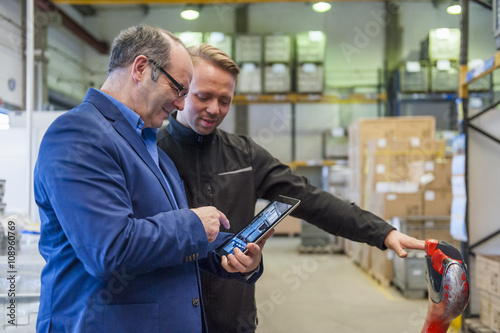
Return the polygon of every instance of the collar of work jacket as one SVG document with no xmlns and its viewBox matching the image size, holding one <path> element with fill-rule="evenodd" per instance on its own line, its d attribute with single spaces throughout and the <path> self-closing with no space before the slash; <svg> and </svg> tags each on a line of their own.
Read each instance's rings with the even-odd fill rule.
<svg viewBox="0 0 500 333">
<path fill-rule="evenodd" d="M 183 143 L 195 146 L 204 146 L 208 145 L 214 140 L 215 134 L 218 129 L 207 135 L 202 135 L 197 133 L 190 128 L 186 127 L 180 123 L 176 119 L 176 113 L 169 115 L 169 124 L 166 128 L 167 132 L 172 136 L 178 140 L 182 141 Z"/>
</svg>

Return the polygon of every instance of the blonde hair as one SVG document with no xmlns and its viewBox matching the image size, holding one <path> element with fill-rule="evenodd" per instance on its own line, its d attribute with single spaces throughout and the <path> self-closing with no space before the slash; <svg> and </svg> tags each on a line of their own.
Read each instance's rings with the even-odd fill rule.
<svg viewBox="0 0 500 333">
<path fill-rule="evenodd" d="M 211 45 L 203 43 L 198 46 L 192 46 L 187 49 L 191 57 L 194 64 L 198 63 L 200 59 L 204 59 L 213 65 L 220 68 L 225 71 L 231 74 L 237 85 L 238 77 L 240 70 L 236 64 L 226 53 L 219 49 Z"/>
</svg>

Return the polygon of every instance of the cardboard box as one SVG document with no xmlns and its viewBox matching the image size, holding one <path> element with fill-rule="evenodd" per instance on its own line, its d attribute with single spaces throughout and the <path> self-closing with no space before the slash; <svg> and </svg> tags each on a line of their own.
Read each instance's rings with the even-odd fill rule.
<svg viewBox="0 0 500 333">
<path fill-rule="evenodd" d="M 500 297 L 496 296 L 484 291 L 480 291 L 479 299 L 480 313 L 480 321 L 498 333 L 500 330 Z"/>
<path fill-rule="evenodd" d="M 416 193 L 375 193 L 374 192 L 370 211 L 386 220 L 396 217 L 404 217 L 418 215 L 422 215 L 422 195 L 421 191 Z"/>
<path fill-rule="evenodd" d="M 369 140 L 400 138 L 413 138 L 420 141 L 424 138 L 433 139 L 435 135 L 435 118 L 431 116 L 419 116 L 417 117 L 391 117 L 369 118 L 362 118 L 352 123 L 349 128 L 349 161 L 353 174 L 359 174 L 359 181 L 352 184 L 356 187 L 351 188 L 351 193 L 363 193 L 365 189 L 365 183 L 366 175 L 365 171 L 366 151 L 366 145 Z M 368 208 L 364 201 L 360 201 L 360 207 Z"/>
<path fill-rule="evenodd" d="M 445 140 L 436 140 L 428 138 L 421 138 L 413 138 L 383 139 L 371 140 L 367 142 L 366 170 L 373 185 L 379 182 L 405 182 L 420 183 L 421 177 L 425 175 L 426 170 L 433 168 L 434 161 L 438 158 L 444 156 L 445 152 L 446 144 Z M 370 173 L 373 173 L 373 177 L 370 177 Z"/>
<path fill-rule="evenodd" d="M 445 153 L 445 141 L 426 138 L 422 139 L 415 137 L 413 138 L 407 138 L 387 139 L 383 138 L 368 141 L 366 150 L 365 165 L 363 169 L 365 174 L 363 203 L 365 207 L 371 207 L 370 201 L 373 196 L 373 192 L 378 192 L 411 193 L 418 192 L 420 179 L 425 175 L 426 167 L 439 157 L 443 157 Z"/>
<path fill-rule="evenodd" d="M 292 43 L 290 35 L 282 34 L 275 34 L 271 35 L 264 36 L 264 62 L 290 62 L 291 60 L 292 49 L 291 47 Z"/>
<path fill-rule="evenodd" d="M 235 61 L 238 63 L 247 62 L 251 62 L 260 63 L 262 60 L 262 36 L 258 35 L 238 35 L 235 39 Z"/>
<path fill-rule="evenodd" d="M 370 274 L 382 284 L 388 286 L 393 277 L 393 260 L 394 252 L 391 250 L 382 251 L 376 248 L 372 248 L 371 253 L 371 267 Z"/>
<path fill-rule="evenodd" d="M 439 160 L 431 161 L 425 163 L 424 168 L 424 175 L 420 179 L 420 183 L 423 189 L 428 190 L 444 190 L 451 189 L 452 184 L 451 181 L 451 161 L 447 159 L 437 159 Z"/>
<path fill-rule="evenodd" d="M 183 43 L 186 47 L 197 46 L 203 43 L 203 33 L 201 32 L 194 32 L 189 31 L 185 32 L 178 32 L 173 34 L 178 37 Z"/>
<path fill-rule="evenodd" d="M 476 285 L 478 288 L 488 292 L 496 296 L 500 297 L 500 255 L 494 256 L 490 255 L 486 255 L 476 254 Z"/>
<path fill-rule="evenodd" d="M 432 29 L 429 31 L 428 42 L 428 59 L 432 61 L 439 60 L 446 60 L 448 59 L 458 61 L 460 56 L 460 29 Z"/>
<path fill-rule="evenodd" d="M 460 249 L 460 242 L 454 239 L 453 238 L 450 233 L 450 219 L 434 218 L 426 219 L 423 217 L 416 219 L 399 219 L 397 224 L 393 224 L 399 231 L 410 236 L 423 240 L 428 239 L 436 239 L 440 241 L 443 241 L 453 246 L 458 249 Z"/>
<path fill-rule="evenodd" d="M 300 62 L 323 62 L 325 58 L 326 42 L 326 33 L 319 31 L 308 31 L 296 34 L 296 46 L 297 60 L 300 64 Z"/>
<path fill-rule="evenodd" d="M 264 71 L 264 93 L 289 93 L 291 89 L 291 77 L 290 68 L 287 64 L 280 63 L 270 65 L 266 65 Z"/>
<path fill-rule="evenodd" d="M 424 220 L 423 225 L 423 239 L 436 239 L 440 241 L 443 241 L 449 244 L 458 249 L 460 249 L 460 241 L 454 239 L 451 234 L 450 229 L 450 220 Z"/>
<path fill-rule="evenodd" d="M 371 268 L 372 264 L 371 259 L 371 254 L 372 250 L 373 250 L 371 246 L 365 243 L 361 243 L 361 249 L 360 266 L 365 272 L 369 272 Z"/>
<path fill-rule="evenodd" d="M 451 216 L 451 205 L 453 197 L 451 189 L 450 188 L 445 190 L 425 190 L 423 197 L 424 197 L 423 204 L 423 215 L 428 216 Z"/>
<path fill-rule="evenodd" d="M 323 91 L 324 68 L 322 64 L 305 63 L 297 66 L 296 70 L 297 76 L 297 92 L 302 93 L 322 93 Z"/>
<path fill-rule="evenodd" d="M 230 57 L 233 58 L 232 47 L 233 42 L 232 44 L 233 39 L 232 35 L 226 33 L 218 32 L 206 32 L 204 35 L 204 42 L 208 44 L 218 48 L 224 52 Z"/>
<path fill-rule="evenodd" d="M 428 62 L 405 62 L 400 65 L 399 71 L 400 79 L 400 91 L 404 93 L 414 93 L 418 92 L 423 93 L 427 93 L 429 90 L 429 66 Z"/>
<path fill-rule="evenodd" d="M 241 69 L 238 80 L 237 91 L 242 94 L 260 94 L 262 91 L 262 69 L 260 66 L 253 63 L 243 63 L 240 67 Z"/>
<path fill-rule="evenodd" d="M 353 254 L 353 241 L 348 239 L 345 239 L 344 247 L 345 253 L 348 256 L 346 257 L 352 258 Z"/>
<path fill-rule="evenodd" d="M 440 69 L 436 66 L 432 66 L 430 70 L 431 78 L 430 88 L 431 92 L 455 92 L 458 90 L 459 80 L 459 72 L 458 65 L 445 69 Z"/>
</svg>

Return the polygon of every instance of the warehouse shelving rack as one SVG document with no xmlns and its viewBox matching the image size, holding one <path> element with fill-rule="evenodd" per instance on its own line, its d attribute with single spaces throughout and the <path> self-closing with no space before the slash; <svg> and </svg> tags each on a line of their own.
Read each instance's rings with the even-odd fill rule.
<svg viewBox="0 0 500 333">
<path fill-rule="evenodd" d="M 469 116 L 468 95 L 468 85 L 471 83 L 500 68 L 500 51 L 485 62 L 485 66 L 471 70 L 466 72 L 464 76 L 460 81 L 461 93 L 459 97 L 461 100 L 463 117 L 462 115 L 462 131 L 466 136 L 465 154 L 467 155 L 469 146 L 468 144 L 467 135 L 471 130 L 486 137 L 500 145 L 500 138 L 498 138 L 494 135 L 472 123 L 472 121 L 492 111 L 496 106 L 500 104 L 500 99 L 496 99 L 491 103 L 485 106 L 472 116 Z M 472 244 L 468 244 L 468 250 L 473 254 L 472 250 L 477 247 L 500 234 L 500 229 L 493 233 Z M 467 183 L 467 164 L 466 162 L 466 185 Z M 469 228 L 469 223 L 467 223 L 467 231 Z M 469 222 L 467 218 L 465 222 Z"/>
<path fill-rule="evenodd" d="M 495 53 L 493 56 L 485 61 L 483 66 L 469 70 L 467 65 L 468 55 L 469 7 L 469 0 L 462 0 L 462 17 L 460 22 L 462 34 L 460 58 L 459 87 L 457 104 L 459 111 L 459 121 L 461 133 L 465 135 L 465 181 L 467 202 L 465 214 L 465 224 L 468 240 L 462 243 L 462 251 L 465 260 L 470 268 L 470 259 L 475 256 L 476 249 L 500 235 L 500 229 L 490 233 L 471 243 L 470 237 L 472 228 L 478 228 L 486 221 L 478 220 L 471 224 L 470 215 L 470 185 L 469 181 L 470 171 L 470 134 L 475 133 L 482 137 L 486 138 L 496 144 L 500 144 L 500 138 L 488 131 L 473 123 L 473 121 L 492 113 L 491 111 L 500 103 L 500 99 L 494 98 L 494 94 L 492 91 L 492 102 L 480 109 L 472 115 L 469 114 L 469 85 L 474 82 L 500 68 L 500 51 Z M 472 317 L 470 306 L 464 311 L 463 318 Z M 475 200 L 480 201 L 481 197 L 476 197 Z M 482 193 L 483 197 L 489 195 L 486 193 Z M 498 212 L 498 207 L 492 207 L 494 209 Z M 478 296 L 471 294 L 471 298 Z"/>
<path fill-rule="evenodd" d="M 245 94 L 235 95 L 233 99 L 233 105 L 247 105 L 257 103 L 289 103 L 292 107 L 291 111 L 292 123 L 291 135 L 292 141 L 291 153 L 292 161 L 296 161 L 296 125 L 296 104 L 301 103 L 352 104 L 356 103 L 363 104 L 375 104 L 380 105 L 387 102 L 387 95 L 378 89 L 377 93 L 359 94 L 342 94 L 336 95 L 314 94 L 299 94 L 295 93 L 283 94 Z"/>
</svg>

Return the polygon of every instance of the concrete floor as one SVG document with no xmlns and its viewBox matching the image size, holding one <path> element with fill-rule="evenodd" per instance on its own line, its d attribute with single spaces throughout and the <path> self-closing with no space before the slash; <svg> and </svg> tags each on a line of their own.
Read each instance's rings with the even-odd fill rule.
<svg viewBox="0 0 500 333">
<path fill-rule="evenodd" d="M 357 266 L 347 256 L 340 254 L 298 254 L 297 247 L 300 243 L 300 237 L 278 237 L 274 236 L 267 243 L 264 249 L 264 274 L 257 283 L 257 301 L 259 321 L 258 333 L 301 333 L 305 332 L 324 333 L 338 332 L 343 333 L 401 333 L 420 332 L 426 315 L 427 307 L 427 299 L 405 299 L 395 287 L 383 287 Z"/>
</svg>

